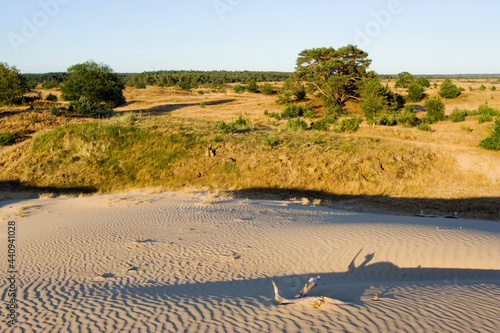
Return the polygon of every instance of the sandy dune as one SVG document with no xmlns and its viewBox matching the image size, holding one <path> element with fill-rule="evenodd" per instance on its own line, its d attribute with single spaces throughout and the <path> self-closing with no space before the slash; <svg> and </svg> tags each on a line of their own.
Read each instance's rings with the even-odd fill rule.
<svg viewBox="0 0 500 333">
<path fill-rule="evenodd" d="M 0 309 L 0 331 L 18 331 L 151 332 L 345 332 L 498 332 L 500 327 L 500 224 L 495 222 L 360 214 L 284 201 L 250 200 L 197 193 L 135 193 L 77 198 L 64 197 L 17 202 L 0 202 L 0 242 L 5 245 L 8 221 L 17 221 L 18 319 L 17 329 L 6 324 L 6 279 L 0 281 L 4 304 Z M 316 309 L 306 304 L 278 305 L 274 298 L 272 280 L 279 286 L 281 296 L 292 298 L 311 276 L 321 275 L 320 283 L 309 295 L 335 298 L 350 303 L 342 306 L 328 304 Z M 7 272 L 6 246 L 2 245 L 4 256 L 0 262 L 0 271 Z M 381 300 L 372 301 L 376 294 Z"/>
</svg>

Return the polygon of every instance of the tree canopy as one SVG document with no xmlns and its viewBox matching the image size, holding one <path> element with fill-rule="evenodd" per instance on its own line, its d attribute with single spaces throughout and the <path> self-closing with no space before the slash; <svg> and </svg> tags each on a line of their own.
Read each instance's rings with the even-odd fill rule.
<svg viewBox="0 0 500 333">
<path fill-rule="evenodd" d="M 316 92 L 323 98 L 326 104 L 334 105 L 342 107 L 349 100 L 355 98 L 359 98 L 359 91 L 360 83 L 364 78 L 371 77 L 375 77 L 375 73 L 366 71 L 371 63 L 367 53 L 357 48 L 356 46 L 349 45 L 338 49 L 331 48 L 322 48 L 308 49 L 301 52 L 298 57 L 296 64 L 296 69 L 294 75 L 294 79 Z"/>
<path fill-rule="evenodd" d="M 123 81 L 119 74 L 114 73 L 112 69 L 108 66 L 103 64 L 98 64 L 93 61 L 88 61 L 83 63 L 74 65 L 68 68 L 68 74 L 61 88 L 62 95 L 65 100 L 76 101 L 83 97 L 87 98 L 93 105 L 106 104 L 112 107 L 115 107 L 126 102 L 123 94 L 123 90 L 125 86 Z"/>
<path fill-rule="evenodd" d="M 13 103 L 25 93 L 29 91 L 28 86 L 24 77 L 20 75 L 19 71 L 17 70 L 15 66 L 10 67 L 7 63 L 0 63 L 0 104 L 8 104 Z"/>
<path fill-rule="evenodd" d="M 362 89 L 361 87 L 360 94 L 362 100 L 360 104 L 367 120 L 373 123 L 381 114 L 386 113 L 394 112 L 403 107 L 405 103 L 402 96 L 391 91 L 389 87 L 382 85 L 379 79 L 370 79 L 372 78 L 363 80 Z"/>
<path fill-rule="evenodd" d="M 395 82 L 395 87 L 398 88 L 400 87 L 405 88 L 409 88 L 407 87 L 412 83 L 414 79 L 413 75 L 408 72 L 402 72 L 400 73 L 399 73 Z"/>
<path fill-rule="evenodd" d="M 422 100 L 425 96 L 425 88 L 418 83 L 417 81 L 412 81 L 408 86 L 408 90 L 407 88 L 408 94 L 408 100 L 412 102 L 418 102 Z"/>
<path fill-rule="evenodd" d="M 450 79 L 446 79 L 442 84 L 438 93 L 441 97 L 446 98 L 454 98 L 458 97 L 461 93 L 461 90 L 455 84 L 454 85 Z"/>
</svg>

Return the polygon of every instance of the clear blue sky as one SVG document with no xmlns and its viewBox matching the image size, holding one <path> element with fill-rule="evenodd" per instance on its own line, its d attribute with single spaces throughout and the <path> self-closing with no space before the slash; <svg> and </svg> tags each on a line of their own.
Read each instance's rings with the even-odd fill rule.
<svg viewBox="0 0 500 333">
<path fill-rule="evenodd" d="M 319 47 L 339 47 L 349 44 L 357 45 L 368 53 L 372 63 L 371 69 L 379 73 L 398 73 L 404 71 L 421 74 L 500 73 L 500 46 L 498 22 L 500 4 L 498 0 L 455 1 L 447 0 L 358 0 L 354 1 L 316 0 L 135 0 L 24 0 L 20 1 L 2 1 L 0 15 L 0 61 L 16 66 L 22 73 L 38 73 L 64 71 L 70 66 L 90 59 L 107 64 L 117 72 L 136 72 L 179 69 L 208 70 L 258 70 L 293 71 L 298 53 L 305 49 Z"/>
</svg>

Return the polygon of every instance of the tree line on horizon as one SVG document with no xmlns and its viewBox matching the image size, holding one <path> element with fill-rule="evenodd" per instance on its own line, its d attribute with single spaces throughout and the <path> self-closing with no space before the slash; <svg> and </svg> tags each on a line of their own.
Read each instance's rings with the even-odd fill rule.
<svg viewBox="0 0 500 333">
<path fill-rule="evenodd" d="M 179 86 L 185 89 L 197 88 L 200 85 L 207 85 L 216 86 L 231 83 L 247 83 L 251 81 L 260 82 L 276 82 L 285 80 L 292 74 L 289 72 L 267 71 L 214 71 L 180 70 L 162 70 L 158 71 L 151 71 L 140 73 L 117 73 L 124 81 L 126 86 L 131 86 L 139 88 L 144 88 L 148 85 L 164 87 Z M 22 74 L 26 79 L 29 84 L 44 84 L 47 88 L 56 87 L 66 79 L 68 72 L 52 72 L 54 73 L 30 74 Z"/>
</svg>

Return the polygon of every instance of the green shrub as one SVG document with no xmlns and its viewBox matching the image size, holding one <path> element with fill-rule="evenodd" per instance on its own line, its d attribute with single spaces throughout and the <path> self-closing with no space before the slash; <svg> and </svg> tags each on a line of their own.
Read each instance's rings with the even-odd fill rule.
<svg viewBox="0 0 500 333">
<path fill-rule="evenodd" d="M 13 103 L 20 98 L 22 98 L 23 94 L 29 91 L 28 85 L 24 76 L 22 76 L 15 66 L 11 67 L 6 63 L 0 62 L 0 105 L 4 104 L 8 105 Z"/>
<path fill-rule="evenodd" d="M 315 118 L 315 115 L 313 111 L 309 110 L 305 110 L 303 113 L 303 116 L 306 118 L 311 119 Z"/>
<path fill-rule="evenodd" d="M 52 105 L 49 110 L 51 115 L 58 116 L 60 115 L 60 111 L 53 105 Z"/>
<path fill-rule="evenodd" d="M 343 118 L 340 122 L 340 124 L 337 130 L 338 131 L 342 132 L 351 131 L 356 131 L 359 127 L 362 121 L 362 118 L 352 117 L 348 118 Z"/>
<path fill-rule="evenodd" d="M 492 91 L 496 91 L 497 90 L 496 86 L 491 86 L 490 89 Z"/>
<path fill-rule="evenodd" d="M 272 85 L 269 83 L 264 83 L 260 88 L 261 93 L 265 95 L 272 95 L 274 92 Z"/>
<path fill-rule="evenodd" d="M 398 75 L 395 82 L 395 88 L 400 88 L 398 87 L 407 88 L 414 80 L 414 79 L 413 75 L 408 72 L 402 72 L 398 74 Z"/>
<path fill-rule="evenodd" d="M 461 89 L 456 86 L 456 85 L 452 83 L 450 79 L 446 79 L 442 84 L 438 93 L 441 97 L 450 99 L 458 97 L 461 93 Z"/>
<path fill-rule="evenodd" d="M 245 91 L 245 87 L 239 84 L 233 87 L 233 91 L 236 93 L 240 94 L 244 92 Z"/>
<path fill-rule="evenodd" d="M 205 107 L 205 102 L 201 101 L 203 102 L 200 102 L 200 106 L 201 108 L 205 108 L 206 106 Z"/>
<path fill-rule="evenodd" d="M 312 123 L 310 127 L 314 130 L 325 131 L 329 130 L 330 126 L 330 124 L 329 120 L 323 117 L 317 121 Z"/>
<path fill-rule="evenodd" d="M 430 125 L 426 123 L 423 123 L 419 125 L 418 124 L 417 129 L 418 129 L 422 131 L 432 132 L 432 129 Z"/>
<path fill-rule="evenodd" d="M 271 138 L 268 136 L 264 136 L 263 139 L 264 144 L 268 146 L 273 147 L 277 145 L 278 144 L 278 140 Z"/>
<path fill-rule="evenodd" d="M 425 92 L 424 94 L 425 89 L 421 85 L 416 82 L 412 82 L 408 87 L 408 100 L 412 102 L 418 102 L 422 100 L 425 96 Z"/>
<path fill-rule="evenodd" d="M 302 116 L 304 113 L 304 111 L 302 107 L 294 104 L 290 104 L 283 110 L 282 117 L 285 118 L 293 118 Z"/>
<path fill-rule="evenodd" d="M 387 107 L 387 99 L 384 95 L 384 87 L 378 79 L 368 79 L 363 82 L 362 88 L 360 92 L 360 96 L 362 100 L 360 104 L 363 111 L 365 117 L 369 123 L 374 123 L 379 114 L 383 112 Z"/>
<path fill-rule="evenodd" d="M 13 144 L 14 143 L 16 138 L 15 134 L 8 132 L 0 134 L 0 146 L 4 146 Z"/>
<path fill-rule="evenodd" d="M 496 116 L 500 115 L 500 111 L 497 109 L 490 107 L 486 101 L 485 103 L 478 107 L 478 114 L 480 115 L 482 114 L 487 115 Z"/>
<path fill-rule="evenodd" d="M 486 103 L 482 105 L 478 108 L 478 123 L 490 122 L 493 121 L 493 117 L 496 116 L 500 115 L 500 111 L 489 106 L 486 101 Z"/>
<path fill-rule="evenodd" d="M 472 128 L 468 126 L 462 125 L 461 128 L 462 130 L 469 133 L 473 131 L 473 130 Z"/>
<path fill-rule="evenodd" d="M 479 88 L 480 91 L 485 91 L 487 89 L 485 85 L 483 84 L 481 84 L 481 86 Z"/>
<path fill-rule="evenodd" d="M 479 146 L 486 149 L 491 150 L 499 151 L 500 149 L 500 119 L 495 120 L 495 124 L 490 136 L 484 139 L 480 142 Z"/>
<path fill-rule="evenodd" d="M 448 119 L 452 121 L 453 122 L 460 122 L 465 121 L 466 115 L 467 117 L 467 113 L 465 110 L 461 110 L 457 108 L 455 108 L 453 112 L 449 115 Z"/>
<path fill-rule="evenodd" d="M 224 121 L 220 121 L 217 126 L 217 129 L 222 132 L 225 133 L 234 133 L 238 130 L 236 125 L 234 123 L 230 123 L 226 124 Z"/>
<path fill-rule="evenodd" d="M 276 103 L 282 105 L 286 104 L 291 102 L 291 94 L 287 92 L 286 92 L 282 94 L 281 94 L 276 97 Z"/>
<path fill-rule="evenodd" d="M 295 119 L 289 119 L 287 122 L 287 129 L 295 131 L 304 130 L 308 128 L 308 124 L 299 118 Z"/>
<path fill-rule="evenodd" d="M 484 122 L 489 122 L 493 121 L 493 117 L 491 115 L 487 114 L 479 114 L 477 118 L 479 124 L 486 123 Z"/>
<path fill-rule="evenodd" d="M 184 90 L 190 90 L 192 87 L 190 83 L 186 82 L 179 82 L 178 81 L 177 86 Z"/>
<path fill-rule="evenodd" d="M 251 93 L 257 93 L 258 91 L 258 86 L 255 81 L 253 79 L 249 81 L 246 87 L 246 90 Z"/>
<path fill-rule="evenodd" d="M 426 101 L 425 106 L 427 113 L 427 118 L 429 122 L 430 123 L 434 123 L 445 119 L 445 106 L 441 99 L 439 97 L 435 97 Z"/>
<path fill-rule="evenodd" d="M 241 113 L 240 113 L 237 120 L 233 123 L 237 126 L 247 126 L 248 122 L 247 121 L 242 115 Z"/>
<path fill-rule="evenodd" d="M 325 114 L 321 119 L 325 121 L 330 124 L 335 124 L 337 122 L 338 116 L 334 114 Z"/>
<path fill-rule="evenodd" d="M 403 113 L 396 117 L 397 123 L 405 127 L 410 127 L 415 126 L 418 124 L 419 120 L 416 116 L 416 112 L 414 108 L 408 105 L 405 105 Z"/>
<path fill-rule="evenodd" d="M 304 86 L 301 85 L 299 86 L 293 90 L 292 94 L 296 97 L 296 101 L 300 101 L 304 100 L 307 94 L 306 90 Z"/>
<path fill-rule="evenodd" d="M 280 114 L 276 112 L 272 112 L 267 114 L 270 118 L 275 118 L 276 120 L 280 120 L 281 118 L 281 114 Z"/>
<path fill-rule="evenodd" d="M 393 126 L 397 125 L 397 118 L 395 115 L 391 115 L 389 118 L 387 115 L 383 115 L 378 119 L 377 123 L 378 125 L 387 126 Z"/>
<path fill-rule="evenodd" d="M 67 71 L 68 73 L 64 82 L 61 87 L 62 95 L 63 99 L 71 101 L 78 101 L 82 97 L 87 98 L 92 105 L 100 105 L 105 104 L 114 107 L 125 103 L 125 98 L 122 91 L 125 87 L 122 77 L 105 64 L 98 64 L 93 61 L 87 61 L 87 62 L 69 67 Z"/>
<path fill-rule="evenodd" d="M 198 94 L 203 95 L 204 95 L 204 92 L 200 90 L 198 90 Z"/>
<path fill-rule="evenodd" d="M 40 107 L 35 107 L 33 110 L 34 113 L 40 113 L 42 110 L 42 108 Z"/>
<path fill-rule="evenodd" d="M 58 97 L 55 95 L 51 93 L 46 97 L 47 102 L 48 101 L 54 101 L 54 102 L 58 100 Z"/>
<path fill-rule="evenodd" d="M 415 82 L 419 84 L 420 85 L 425 88 L 429 88 L 431 86 L 430 82 L 427 78 L 423 77 L 419 77 L 415 79 Z"/>
<path fill-rule="evenodd" d="M 92 104 L 90 100 L 87 97 L 83 96 L 76 102 L 71 102 L 69 107 L 69 111 L 72 112 L 82 115 L 91 117 L 95 117 L 97 114 L 97 106 Z"/>
<path fill-rule="evenodd" d="M 134 86 L 135 86 L 136 89 L 146 89 L 147 85 L 148 84 L 144 81 L 137 81 Z"/>
</svg>

